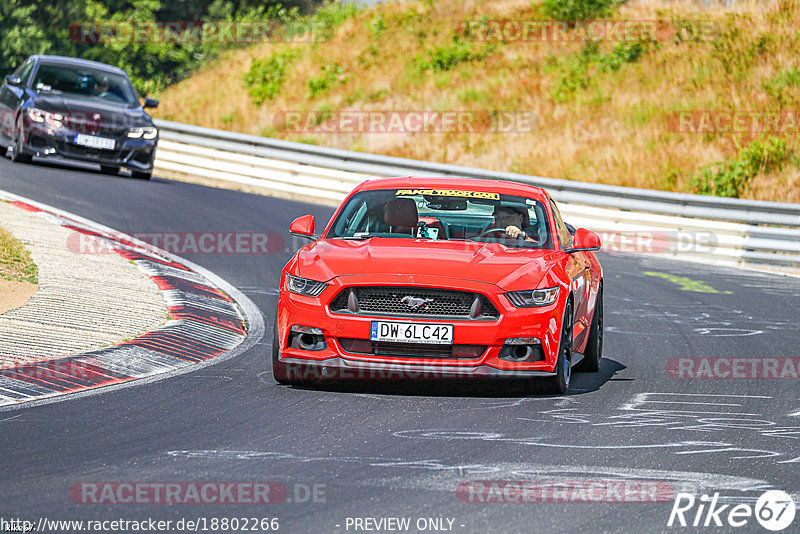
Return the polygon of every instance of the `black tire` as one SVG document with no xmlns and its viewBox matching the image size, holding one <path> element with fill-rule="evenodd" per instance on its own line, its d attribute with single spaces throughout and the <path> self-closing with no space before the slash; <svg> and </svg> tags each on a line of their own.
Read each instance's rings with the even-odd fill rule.
<svg viewBox="0 0 800 534">
<path fill-rule="evenodd" d="M 104 174 L 114 175 L 118 175 L 119 173 L 120 168 L 115 166 L 111 166 L 101 165 L 101 172 Z"/>
<path fill-rule="evenodd" d="M 573 322 L 572 303 L 569 299 L 565 307 L 564 317 L 562 321 L 561 336 L 558 352 L 558 357 L 555 369 L 556 376 L 540 379 L 539 390 L 542 393 L 553 394 L 563 394 L 567 392 L 571 376 L 572 341 L 573 331 Z"/>
<path fill-rule="evenodd" d="M 306 386 L 312 386 L 319 383 L 320 378 L 316 372 L 316 368 L 309 368 L 299 367 L 296 371 L 297 378 L 289 378 L 290 370 L 288 365 L 279 361 L 279 346 L 277 314 L 274 325 L 273 343 L 272 346 L 272 370 L 275 381 L 283 385 Z"/>
<path fill-rule="evenodd" d="M 15 163 L 28 163 L 32 161 L 32 155 L 24 153 L 24 142 L 21 129 L 20 130 L 16 140 L 12 146 L 11 160 Z"/>
<path fill-rule="evenodd" d="M 273 329 L 274 331 L 272 345 L 272 369 L 274 380 L 280 384 L 289 385 L 295 384 L 295 382 L 288 379 L 288 372 L 286 364 L 279 361 L 279 341 L 278 328 L 277 313 L 276 316 Z"/>
<path fill-rule="evenodd" d="M 597 301 L 586 348 L 584 352 L 584 357 L 574 369 L 584 372 L 595 372 L 599 370 L 600 362 L 602 358 L 603 334 L 603 287 L 601 282 L 598 292 Z"/>
<path fill-rule="evenodd" d="M 146 180 L 150 180 L 151 178 L 152 172 L 132 171 L 131 174 L 133 178 L 137 179 Z"/>
</svg>

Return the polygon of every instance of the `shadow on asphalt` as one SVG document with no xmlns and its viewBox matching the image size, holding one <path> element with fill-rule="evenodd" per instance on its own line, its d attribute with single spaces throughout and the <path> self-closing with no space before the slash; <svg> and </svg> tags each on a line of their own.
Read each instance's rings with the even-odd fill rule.
<svg viewBox="0 0 800 534">
<path fill-rule="evenodd" d="M 101 177 L 105 177 L 111 179 L 122 179 L 140 181 L 145 180 L 134 179 L 129 172 L 123 171 L 117 174 L 111 174 L 103 173 L 98 164 L 79 161 L 73 161 L 65 159 L 51 159 L 34 157 L 33 161 L 28 163 L 16 163 L 13 165 L 20 165 L 37 166 L 45 168 L 68 170 L 95 174 Z M 149 181 L 167 183 L 171 181 L 154 176 Z"/>
<path fill-rule="evenodd" d="M 367 393 L 404 396 L 479 397 L 519 398 L 533 396 L 537 397 L 560 396 L 554 395 L 525 393 L 525 386 L 520 380 L 440 380 L 364 380 L 342 381 L 323 381 L 312 387 L 288 386 L 297 389 L 321 390 L 330 392 L 353 393 Z M 627 367 L 614 360 L 602 359 L 599 371 L 593 373 L 575 372 L 572 377 L 569 389 L 564 396 L 581 395 L 595 391 L 613 379 L 613 375 Z"/>
</svg>

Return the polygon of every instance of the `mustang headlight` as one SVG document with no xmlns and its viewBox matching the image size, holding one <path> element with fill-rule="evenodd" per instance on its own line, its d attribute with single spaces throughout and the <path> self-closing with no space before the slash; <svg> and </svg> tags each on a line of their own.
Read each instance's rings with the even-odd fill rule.
<svg viewBox="0 0 800 534">
<path fill-rule="evenodd" d="M 555 302 L 559 292 L 559 287 L 555 287 L 529 291 L 518 291 L 505 293 L 509 300 L 515 307 L 537 307 L 550 305 Z"/>
<path fill-rule="evenodd" d="M 314 297 L 319 296 L 324 289 L 329 285 L 326 283 L 294 276 L 287 274 L 286 277 L 286 286 L 289 291 L 297 294 Z"/>
<path fill-rule="evenodd" d="M 136 128 L 131 128 L 128 133 L 128 137 L 135 139 L 137 138 L 152 139 L 156 138 L 158 133 L 156 128 L 150 127 L 138 127 Z"/>
</svg>

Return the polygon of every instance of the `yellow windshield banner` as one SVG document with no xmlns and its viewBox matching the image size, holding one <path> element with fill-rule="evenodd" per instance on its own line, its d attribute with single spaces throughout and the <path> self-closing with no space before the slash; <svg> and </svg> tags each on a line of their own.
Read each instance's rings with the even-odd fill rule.
<svg viewBox="0 0 800 534">
<path fill-rule="evenodd" d="M 401 189 L 396 191 L 396 196 L 405 196 L 428 195 L 437 196 L 456 197 L 475 198 L 497 200 L 501 199 L 498 193 L 475 191 L 450 190 L 442 189 Z"/>
</svg>

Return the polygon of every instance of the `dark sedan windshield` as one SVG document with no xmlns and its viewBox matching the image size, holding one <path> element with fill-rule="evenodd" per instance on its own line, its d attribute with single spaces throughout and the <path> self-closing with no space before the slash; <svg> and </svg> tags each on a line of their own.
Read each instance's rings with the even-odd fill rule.
<svg viewBox="0 0 800 534">
<path fill-rule="evenodd" d="M 38 67 L 31 85 L 32 89 L 40 93 L 54 93 L 88 98 L 128 105 L 134 105 L 138 104 L 137 96 L 129 80 L 124 76 L 103 70 L 78 66 L 43 64 Z"/>
<path fill-rule="evenodd" d="M 420 238 L 435 240 L 468 240 L 486 242 L 499 242 L 511 246 L 551 249 L 553 243 L 546 210 L 542 202 L 534 199 L 485 191 L 466 191 L 441 188 L 423 189 L 394 189 L 363 191 L 354 195 L 341 210 L 331 227 L 326 237 L 331 238 L 360 239 L 379 237 Z M 504 232 L 508 221 L 497 214 L 506 214 L 512 218 L 512 223 L 525 232 L 525 238 L 511 239 Z"/>
</svg>

